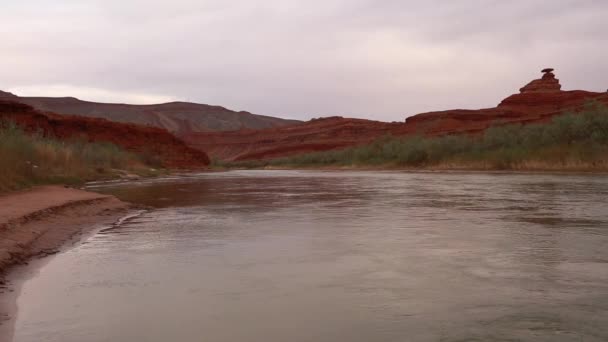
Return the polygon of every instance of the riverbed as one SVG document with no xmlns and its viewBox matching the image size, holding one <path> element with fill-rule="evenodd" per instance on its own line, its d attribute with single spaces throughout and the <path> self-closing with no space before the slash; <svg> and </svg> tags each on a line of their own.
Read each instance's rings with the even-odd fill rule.
<svg viewBox="0 0 608 342">
<path fill-rule="evenodd" d="M 604 175 L 561 175 L 539 174 L 275 171 L 233 171 L 176 176 L 153 180 L 91 184 L 88 189 L 151 207 L 117 226 L 108 227 L 66 251 L 49 259 L 23 282 L 17 301 L 18 312 L 14 330 L 14 342 L 249 341 L 574 341 L 608 341 L 608 177 Z"/>
</svg>

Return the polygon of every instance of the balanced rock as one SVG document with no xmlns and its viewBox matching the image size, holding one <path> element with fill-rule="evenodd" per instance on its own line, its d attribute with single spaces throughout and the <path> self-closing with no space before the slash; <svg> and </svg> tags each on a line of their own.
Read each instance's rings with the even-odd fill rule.
<svg viewBox="0 0 608 342">
<path fill-rule="evenodd" d="M 561 89 L 561 85 L 558 80 L 553 73 L 554 69 L 552 68 L 548 68 L 541 70 L 544 74 L 541 79 L 537 79 L 532 81 L 522 88 L 520 90 L 521 93 L 542 92 L 559 92 Z"/>
</svg>

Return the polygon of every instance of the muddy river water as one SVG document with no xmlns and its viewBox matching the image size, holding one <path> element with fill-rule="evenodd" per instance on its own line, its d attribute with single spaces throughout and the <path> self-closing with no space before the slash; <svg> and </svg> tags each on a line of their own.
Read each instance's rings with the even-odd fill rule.
<svg viewBox="0 0 608 342">
<path fill-rule="evenodd" d="M 596 175 L 284 171 L 232 171 L 137 182 L 93 185 L 91 189 L 154 207 L 116 227 L 107 228 L 65 252 L 52 257 L 23 284 L 17 301 L 18 311 L 14 331 L 14 342 L 127 342 L 206 341 L 211 342 L 324 341 L 608 341 L 608 176 Z"/>
</svg>

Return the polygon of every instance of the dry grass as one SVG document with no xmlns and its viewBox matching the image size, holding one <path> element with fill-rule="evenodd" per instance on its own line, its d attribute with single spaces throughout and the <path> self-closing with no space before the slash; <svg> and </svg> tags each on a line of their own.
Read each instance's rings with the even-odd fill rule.
<svg viewBox="0 0 608 342">
<path fill-rule="evenodd" d="M 546 124 L 516 125 L 506 125 L 493 127 L 487 130 L 484 135 L 475 137 L 462 135 L 427 138 L 419 136 L 411 137 L 397 137 L 387 136 L 367 145 L 338 150 L 307 154 L 267 161 L 252 161 L 219 165 L 225 167 L 257 168 L 262 167 L 320 168 L 327 167 L 365 168 L 452 169 L 501 170 L 527 170 L 608 171 L 608 109 L 594 104 L 590 104 L 582 113 L 562 115 L 554 118 L 552 122 Z"/>
<path fill-rule="evenodd" d="M 60 141 L 37 134 L 31 135 L 24 132 L 11 122 L 0 122 L 0 191 L 9 191 L 39 184 L 78 184 L 86 181 L 93 180 L 114 178 L 121 173 L 128 172 L 141 174 L 149 173 L 151 169 L 142 162 L 140 157 L 107 143 L 90 143 L 82 141 Z"/>
</svg>

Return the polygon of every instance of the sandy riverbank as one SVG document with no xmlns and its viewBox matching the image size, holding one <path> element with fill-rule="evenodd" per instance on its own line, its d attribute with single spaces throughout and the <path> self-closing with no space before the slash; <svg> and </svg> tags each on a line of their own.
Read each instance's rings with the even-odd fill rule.
<svg viewBox="0 0 608 342">
<path fill-rule="evenodd" d="M 30 260 L 57 253 L 65 244 L 103 224 L 111 224 L 128 213 L 135 206 L 121 201 L 114 197 L 60 186 L 45 186 L 21 191 L 0 195 L 0 341 L 10 341 L 16 308 L 16 286 L 7 282 L 5 277 L 12 266 L 27 264 Z"/>
</svg>

